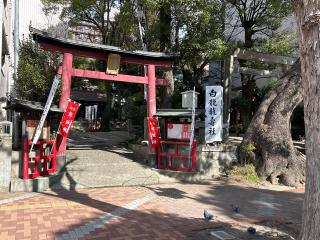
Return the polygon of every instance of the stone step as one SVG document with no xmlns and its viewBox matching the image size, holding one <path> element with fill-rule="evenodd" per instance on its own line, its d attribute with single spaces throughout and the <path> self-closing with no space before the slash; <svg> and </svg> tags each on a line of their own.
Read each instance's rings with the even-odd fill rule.
<svg viewBox="0 0 320 240">
<path fill-rule="evenodd" d="M 20 178 L 11 178 L 10 187 L 10 191 L 13 192 L 41 192 L 49 189 L 51 185 L 53 185 L 60 181 L 60 180 L 63 176 L 62 172 L 45 177 L 40 177 L 33 179 L 24 180 Z"/>
<path fill-rule="evenodd" d="M 91 171 L 97 169 L 107 169 L 105 170 L 112 169 L 131 168 L 145 168 L 149 166 L 140 163 L 134 162 L 117 162 L 115 163 L 105 163 L 101 164 L 87 163 L 66 164 L 66 168 L 69 169 L 77 170 L 78 169 L 90 169 Z"/>
<path fill-rule="evenodd" d="M 59 184 L 54 185 L 50 188 L 55 189 L 61 189 L 59 188 L 71 189 L 90 188 L 97 187 L 120 186 L 127 186 L 144 185 L 157 184 L 160 182 L 159 178 L 160 177 L 158 173 L 150 171 L 146 171 L 133 174 L 124 173 L 118 174 L 107 174 L 102 176 L 96 175 L 93 176 L 91 172 L 81 175 L 75 175 L 67 173 L 60 179 Z M 165 182 L 175 182 L 176 180 L 172 178 L 167 178 Z M 163 179 L 161 182 L 164 182 Z"/>
</svg>

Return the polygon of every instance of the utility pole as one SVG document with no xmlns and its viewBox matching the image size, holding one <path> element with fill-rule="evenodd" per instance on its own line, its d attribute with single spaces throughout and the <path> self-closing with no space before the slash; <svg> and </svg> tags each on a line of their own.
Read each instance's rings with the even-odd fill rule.
<svg viewBox="0 0 320 240">
<path fill-rule="evenodd" d="M 14 0 L 15 5 L 14 6 L 14 35 L 13 33 L 14 41 L 14 78 L 17 78 L 18 59 L 19 57 L 19 0 Z M 19 130 L 18 123 L 18 113 L 14 111 L 13 114 L 13 130 L 14 128 L 13 135 L 13 148 L 16 149 L 18 148 L 19 144 L 19 135 L 18 128 Z"/>
<path fill-rule="evenodd" d="M 15 0 L 14 20 L 14 76 L 17 77 L 17 71 L 19 56 L 19 0 Z"/>
</svg>

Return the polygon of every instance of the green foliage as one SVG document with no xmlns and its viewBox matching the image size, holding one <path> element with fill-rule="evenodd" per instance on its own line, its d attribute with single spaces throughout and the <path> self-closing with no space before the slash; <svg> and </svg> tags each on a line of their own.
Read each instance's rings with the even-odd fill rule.
<svg viewBox="0 0 320 240">
<path fill-rule="evenodd" d="M 255 143 L 251 142 L 245 145 L 241 146 L 241 150 L 244 154 L 245 152 L 245 159 L 243 159 L 242 164 L 253 163 L 255 158 L 255 154 L 254 154 L 256 150 L 256 146 Z"/>
<path fill-rule="evenodd" d="M 253 1 L 231 0 L 226 0 L 229 4 L 229 8 L 233 8 L 237 11 L 238 19 L 237 24 L 240 23 L 243 28 L 248 30 L 246 32 L 252 41 L 252 36 L 259 34 L 264 34 L 268 36 L 280 27 L 282 22 L 284 18 L 293 13 L 293 8 L 291 0 L 259 0 Z M 245 47 L 251 47 L 250 43 Z"/>
<path fill-rule="evenodd" d="M 25 40 L 20 43 L 19 55 L 20 55 L 17 73 L 17 79 L 15 79 L 14 91 L 18 98 L 33 101 L 46 102 L 54 77 L 57 73 L 57 67 L 59 66 L 60 60 L 59 55 L 48 52 L 41 49 L 31 40 Z M 57 91 L 55 98 L 57 101 L 57 96 L 59 95 L 59 91 Z"/>
<path fill-rule="evenodd" d="M 183 72 L 184 77 L 177 88 L 180 91 L 193 88 L 195 86 L 200 89 L 199 80 L 203 73 L 204 68 L 212 59 L 223 59 L 232 49 L 225 39 L 223 33 L 223 4 L 218 0 L 142 0 L 141 2 L 147 10 L 146 13 L 147 20 L 146 35 L 149 51 L 160 51 L 161 47 L 161 42 L 164 32 L 171 34 L 172 40 L 165 49 L 169 52 L 180 52 L 181 58 L 176 62 L 177 70 Z M 140 35 L 138 27 L 138 20 L 133 11 L 133 7 L 131 1 L 118 1 L 114 0 L 94 1 L 87 1 L 71 0 L 67 1 L 55 0 L 42 0 L 47 13 L 54 11 L 59 7 L 62 8 L 61 19 L 69 19 L 69 25 L 74 25 L 88 23 L 96 27 L 103 37 L 102 43 L 112 45 L 131 50 L 141 50 L 141 46 Z M 160 10 L 164 5 L 169 12 L 169 17 L 168 22 L 161 22 L 160 14 Z M 108 13 L 111 6 L 118 9 L 114 17 L 114 21 L 110 21 Z M 118 89 L 118 83 L 114 84 Z M 140 91 L 141 96 L 144 93 Z M 76 85 L 81 85 L 81 82 Z M 168 30 L 164 31 L 166 27 Z"/>
<path fill-rule="evenodd" d="M 112 0 L 71 0 L 67 1 L 55 0 L 41 0 L 44 5 L 44 11 L 48 14 L 53 12 L 57 12 L 57 9 L 61 8 L 62 9 L 60 17 L 63 20 L 67 20 L 70 26 L 77 26 L 83 24 L 89 24 L 95 27 L 100 33 L 102 37 L 100 43 L 111 45 L 116 45 L 115 40 L 119 29 L 118 28 L 111 19 L 111 9 L 117 5 L 120 1 Z M 123 28 L 127 30 L 126 25 L 122 25 Z"/>
<path fill-rule="evenodd" d="M 143 137 L 144 129 L 144 119 L 147 115 L 147 107 L 143 98 L 143 95 L 139 94 L 131 95 L 131 97 L 128 97 L 128 101 L 126 106 L 125 109 L 126 115 L 130 122 L 131 127 L 130 131 L 134 132 L 136 136 L 136 138 Z"/>
<path fill-rule="evenodd" d="M 257 42 L 256 46 L 254 48 L 255 50 L 263 52 L 266 52 L 277 55 L 287 56 L 289 55 L 296 50 L 297 50 L 298 46 L 296 35 L 292 33 L 286 32 L 280 32 L 272 35 L 272 37 L 258 41 Z"/>
<path fill-rule="evenodd" d="M 229 176 L 238 180 L 240 180 L 255 184 L 260 184 L 261 182 L 256 172 L 255 168 L 253 164 L 246 164 L 248 165 L 240 166 L 233 166 L 231 170 L 229 172 Z"/>
<path fill-rule="evenodd" d="M 248 154 L 254 153 L 254 152 L 256 149 L 256 147 L 254 143 L 249 143 L 241 147 L 242 151 Z"/>
</svg>

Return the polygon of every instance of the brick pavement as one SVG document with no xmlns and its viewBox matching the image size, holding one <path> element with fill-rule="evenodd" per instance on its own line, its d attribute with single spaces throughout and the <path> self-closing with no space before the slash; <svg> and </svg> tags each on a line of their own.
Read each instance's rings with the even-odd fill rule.
<svg viewBox="0 0 320 240">
<path fill-rule="evenodd" d="M 146 187 L 127 187 L 84 189 L 76 191 L 62 191 L 40 193 L 26 198 L 0 204 L 0 239 L 87 239 L 110 239 L 114 240 L 139 239 L 150 239 L 154 240 L 167 239 L 194 239 L 195 234 L 198 230 L 240 223 L 248 223 L 269 220 L 299 224 L 301 220 L 301 206 L 303 193 L 295 191 L 278 191 L 263 189 L 258 189 L 251 186 L 242 186 L 225 182 L 211 182 L 207 184 L 181 184 L 157 185 Z M 214 221 L 207 222 L 202 219 L 202 215 L 205 208 L 212 212 L 216 217 Z M 237 213 L 232 211 L 231 204 L 238 204 L 241 212 Z"/>
</svg>

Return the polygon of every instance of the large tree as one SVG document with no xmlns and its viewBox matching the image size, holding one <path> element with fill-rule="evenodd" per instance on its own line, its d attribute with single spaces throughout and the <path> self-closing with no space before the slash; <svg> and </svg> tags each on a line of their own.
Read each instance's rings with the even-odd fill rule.
<svg viewBox="0 0 320 240">
<path fill-rule="evenodd" d="M 294 147 L 291 135 L 290 122 L 293 111 L 302 100 L 302 85 L 300 73 L 300 62 L 297 62 L 267 93 L 254 116 L 243 138 L 240 148 L 240 158 L 243 164 L 247 161 L 252 161 L 256 167 L 259 175 L 263 180 L 268 180 L 274 183 L 280 183 L 291 186 L 298 186 L 304 183 L 305 179 L 305 160 L 301 153 Z"/>
<path fill-rule="evenodd" d="M 319 146 L 320 134 L 319 122 L 320 116 L 320 96 L 319 92 L 320 86 L 320 68 L 319 64 L 320 58 L 320 0 L 295 0 L 295 11 L 298 28 L 300 50 L 302 83 L 304 92 L 303 97 L 304 102 L 306 137 L 306 178 L 305 195 L 304 199 L 302 228 L 300 240 L 311 240 L 320 239 L 320 230 L 319 226 L 320 220 L 320 163 L 319 159 L 320 153 L 320 144 Z"/>
<path fill-rule="evenodd" d="M 227 12 L 226 16 L 227 20 L 226 31 L 232 29 L 230 38 L 234 34 L 240 34 L 239 29 L 243 30 L 244 40 L 240 47 L 247 49 L 253 48 L 259 43 L 262 38 L 271 38 L 281 25 L 285 17 L 292 13 L 292 9 L 291 0 L 224 0 L 227 2 L 226 9 Z M 250 75 L 241 74 L 242 94 L 242 102 L 246 104 L 243 104 L 240 107 L 242 123 L 244 127 L 244 130 L 246 130 L 251 120 L 254 108 L 253 104 L 255 97 L 255 93 L 256 85 L 254 76 Z M 249 67 L 247 61 L 239 61 L 241 67 Z"/>
</svg>

